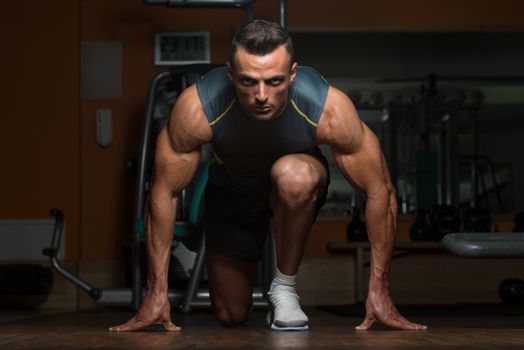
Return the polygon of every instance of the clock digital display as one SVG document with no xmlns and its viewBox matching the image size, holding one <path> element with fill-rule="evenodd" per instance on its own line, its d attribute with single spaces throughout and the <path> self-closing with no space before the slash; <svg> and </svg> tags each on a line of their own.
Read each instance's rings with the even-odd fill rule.
<svg viewBox="0 0 524 350">
<path fill-rule="evenodd" d="M 160 65 L 173 65 L 203 63 L 210 63 L 209 44 L 209 32 L 171 32 L 169 33 L 157 33 L 155 43 L 155 64 Z"/>
</svg>

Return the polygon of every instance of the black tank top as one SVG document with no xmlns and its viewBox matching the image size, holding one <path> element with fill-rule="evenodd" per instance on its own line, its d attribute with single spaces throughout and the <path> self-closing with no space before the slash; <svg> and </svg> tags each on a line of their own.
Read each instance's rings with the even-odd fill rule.
<svg viewBox="0 0 524 350">
<path fill-rule="evenodd" d="M 209 72 L 198 81 L 196 86 L 201 103 L 212 131 L 213 158 L 209 170 L 209 179 L 218 185 L 228 188 L 244 190 L 268 180 L 272 164 L 279 158 L 287 154 L 298 153 L 314 154 L 320 152 L 316 138 L 316 129 L 325 104 L 329 86 L 326 80 L 317 72 L 311 68 L 298 66 L 295 81 L 290 85 L 288 100 L 283 112 L 278 118 L 268 121 L 258 121 L 246 116 L 236 99 L 235 88 L 228 78 L 226 67 L 217 68 Z"/>
</svg>

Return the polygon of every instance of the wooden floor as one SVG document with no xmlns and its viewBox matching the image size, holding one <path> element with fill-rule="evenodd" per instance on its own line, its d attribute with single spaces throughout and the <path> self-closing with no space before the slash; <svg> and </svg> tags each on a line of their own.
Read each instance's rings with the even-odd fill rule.
<svg viewBox="0 0 524 350">
<path fill-rule="evenodd" d="M 223 328 L 216 323 L 210 313 L 203 311 L 198 311 L 188 315 L 174 314 L 174 320 L 184 328 L 180 333 L 168 333 L 157 327 L 153 327 L 145 331 L 132 333 L 111 333 L 107 331 L 108 327 L 125 321 L 133 314 L 129 311 L 100 309 L 85 311 L 12 319 L 0 318 L 0 349 L 159 349 L 297 349 L 420 349 L 429 350 L 444 349 L 448 350 L 465 349 L 524 349 L 524 316 L 477 316 L 473 317 L 455 316 L 411 317 L 415 321 L 424 323 L 431 327 L 426 331 L 394 331 L 375 326 L 371 331 L 363 332 L 354 331 L 353 327 L 359 323 L 360 318 L 335 316 L 331 313 L 308 307 L 307 312 L 310 317 L 311 330 L 307 332 L 272 332 L 264 326 L 265 311 L 254 311 L 248 325 L 240 328 Z"/>
</svg>

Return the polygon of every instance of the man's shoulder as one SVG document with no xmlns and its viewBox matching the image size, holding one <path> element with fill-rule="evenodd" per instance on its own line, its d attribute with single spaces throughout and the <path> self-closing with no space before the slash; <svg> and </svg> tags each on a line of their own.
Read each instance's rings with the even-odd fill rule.
<svg viewBox="0 0 524 350">
<path fill-rule="evenodd" d="M 201 79 L 205 79 L 212 80 L 217 79 L 221 80 L 226 79 L 227 81 L 227 67 L 225 66 L 220 66 L 212 69 L 207 72 L 203 75 Z"/>
<path fill-rule="evenodd" d="M 327 91 L 329 87 L 329 84 L 325 78 L 313 68 L 305 66 L 298 66 L 297 68 L 295 80 L 291 86 L 292 91 L 291 92 L 292 96 L 294 96 L 299 99 L 312 99 L 317 100 L 317 98 L 324 95 Z"/>
<path fill-rule="evenodd" d="M 329 84 L 328 82 L 318 71 L 311 67 L 305 66 L 297 66 L 297 71 L 296 80 L 304 84 L 316 84 L 321 83 L 322 88 L 325 84 Z"/>
<path fill-rule="evenodd" d="M 196 86 L 197 93 L 203 109 L 209 121 L 213 120 L 218 116 L 225 111 L 235 98 L 233 86 L 228 77 L 227 73 L 227 69 L 224 65 L 220 67 L 215 68 L 206 73 L 201 79 L 197 81 Z"/>
<path fill-rule="evenodd" d="M 316 125 L 324 108 L 329 89 L 329 83 L 315 69 L 304 66 L 298 66 L 295 80 L 291 86 L 290 96 L 291 98 L 291 102 L 295 110 L 300 111 L 299 114 L 307 115 L 310 120 Z"/>
<path fill-rule="evenodd" d="M 197 89 L 201 88 L 211 90 L 209 91 L 220 89 L 229 88 L 231 84 L 227 74 L 227 70 L 226 66 L 222 66 L 213 69 L 204 74 L 196 83 Z"/>
</svg>

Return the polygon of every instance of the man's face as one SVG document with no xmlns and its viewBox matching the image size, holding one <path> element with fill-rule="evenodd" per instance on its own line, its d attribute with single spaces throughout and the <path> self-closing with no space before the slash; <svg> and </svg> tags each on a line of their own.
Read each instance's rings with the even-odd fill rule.
<svg viewBox="0 0 524 350">
<path fill-rule="evenodd" d="M 235 86 L 238 100 L 244 111 L 250 118 L 261 121 L 267 121 L 277 118 L 283 111 L 287 102 L 289 85 L 295 79 L 297 63 L 290 64 L 290 56 L 283 45 L 266 55 L 259 56 L 248 53 L 244 48 L 239 47 L 235 55 L 235 61 L 233 65 L 228 63 L 228 76 Z"/>
</svg>

